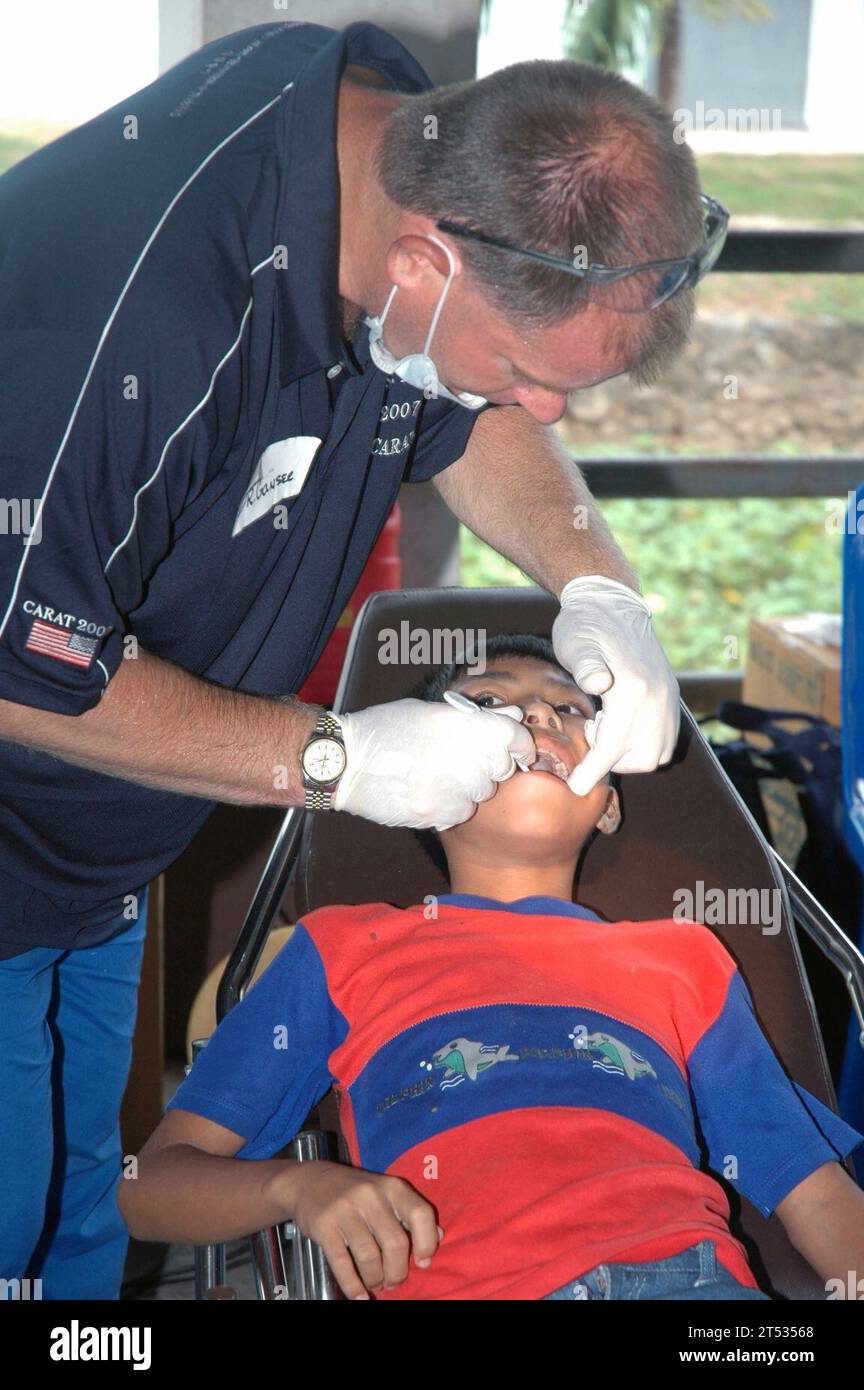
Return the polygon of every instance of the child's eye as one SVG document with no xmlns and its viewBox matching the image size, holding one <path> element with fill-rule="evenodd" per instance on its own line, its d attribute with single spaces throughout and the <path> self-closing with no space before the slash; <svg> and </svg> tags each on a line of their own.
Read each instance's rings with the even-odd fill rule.
<svg viewBox="0 0 864 1390">
<path fill-rule="evenodd" d="M 577 702 L 565 702 L 555 706 L 556 711 L 570 715 L 574 715 L 587 720 L 593 716 L 585 711 Z M 478 695 L 469 697 L 480 707 L 494 707 L 491 702 L 497 702 L 500 706 L 506 703 L 504 698 L 492 692 L 483 692 Z"/>
</svg>

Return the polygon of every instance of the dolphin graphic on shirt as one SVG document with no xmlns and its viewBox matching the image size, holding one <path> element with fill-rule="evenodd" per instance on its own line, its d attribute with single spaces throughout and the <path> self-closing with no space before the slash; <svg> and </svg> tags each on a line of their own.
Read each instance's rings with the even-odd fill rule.
<svg viewBox="0 0 864 1390">
<path fill-rule="evenodd" d="M 457 1085 L 467 1078 L 475 1082 L 479 1074 L 499 1062 L 520 1060 L 518 1056 L 510 1053 L 508 1044 L 500 1045 L 486 1045 L 460 1037 L 434 1052 L 432 1058 L 434 1069 L 444 1068 L 442 1087 Z"/>
<path fill-rule="evenodd" d="M 656 1072 L 649 1062 L 634 1051 L 626 1044 L 606 1033 L 594 1032 L 586 1035 L 580 1046 L 586 1050 L 594 1065 L 605 1071 L 626 1075 L 630 1081 L 644 1075 L 656 1076 Z"/>
</svg>

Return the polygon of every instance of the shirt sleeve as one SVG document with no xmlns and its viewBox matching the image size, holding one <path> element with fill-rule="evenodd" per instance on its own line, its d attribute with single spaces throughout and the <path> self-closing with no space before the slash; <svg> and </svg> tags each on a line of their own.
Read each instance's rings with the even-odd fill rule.
<svg viewBox="0 0 864 1390">
<path fill-rule="evenodd" d="M 477 419 L 486 410 L 496 408 L 490 404 L 475 411 L 442 399 L 425 401 L 416 443 L 403 476 L 403 481 L 409 483 L 427 481 L 459 459 L 464 452 Z"/>
<path fill-rule="evenodd" d="M 74 716 L 96 706 L 124 656 L 124 636 L 135 633 L 135 614 L 158 567 L 172 548 L 180 519 L 209 483 L 227 446 L 219 433 L 213 371 L 237 335 L 249 295 L 249 275 L 220 266 L 218 240 L 205 236 L 191 274 L 188 248 L 198 237 L 195 209 L 181 202 L 145 255 L 142 251 L 161 191 L 141 174 L 113 130 L 100 120 L 36 152 L 0 179 L 0 224 L 4 229 L 0 274 L 0 441 L 4 498 L 15 500 L 11 523 L 0 527 L 0 699 Z M 75 256 L 46 254 L 46 247 L 74 246 Z M 117 207 L 116 218 L 97 212 L 106 201 Z"/>
<path fill-rule="evenodd" d="M 347 1037 L 348 1022 L 330 998 L 320 953 L 302 923 L 298 923 L 290 939 L 247 993 L 223 1019 L 165 1109 L 190 1110 L 243 1136 L 246 1142 L 235 1157 L 247 1159 L 273 1157 L 295 1136 L 309 1112 L 330 1088 L 335 1079 L 329 1069 L 329 1056 Z"/>
<path fill-rule="evenodd" d="M 759 1025 L 749 991 L 737 968 L 730 973 L 727 996 L 718 1017 L 693 1047 L 688 1060 L 689 1079 L 710 1165 L 767 1218 L 794 1187 L 821 1165 L 847 1157 L 864 1139 L 861 1135 L 786 1073 Z"/>
</svg>

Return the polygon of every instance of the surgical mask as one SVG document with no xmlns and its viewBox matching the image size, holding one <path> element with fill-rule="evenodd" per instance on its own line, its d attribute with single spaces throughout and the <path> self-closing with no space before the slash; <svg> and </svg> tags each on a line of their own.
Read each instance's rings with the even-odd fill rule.
<svg viewBox="0 0 864 1390">
<path fill-rule="evenodd" d="M 394 283 L 380 316 L 368 317 L 364 320 L 369 328 L 369 352 L 374 365 L 389 375 L 395 375 L 408 384 L 423 391 L 429 398 L 442 397 L 459 404 L 470 410 L 477 410 L 489 402 L 484 397 L 464 392 L 453 393 L 440 382 L 435 364 L 428 354 L 434 332 L 455 271 L 455 264 L 449 248 L 436 237 L 428 238 L 443 248 L 448 258 L 450 270 L 434 313 L 422 352 L 411 354 L 398 361 L 383 344 L 383 325 L 398 287 Z"/>
</svg>

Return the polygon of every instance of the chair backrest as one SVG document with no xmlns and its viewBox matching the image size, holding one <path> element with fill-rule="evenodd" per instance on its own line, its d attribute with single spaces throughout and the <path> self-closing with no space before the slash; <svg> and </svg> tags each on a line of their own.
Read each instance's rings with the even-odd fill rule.
<svg viewBox="0 0 864 1390">
<path fill-rule="evenodd" d="M 625 776 L 622 783 L 623 827 L 618 835 L 597 837 L 584 857 L 578 900 L 610 920 L 642 920 L 671 917 L 681 888 L 757 890 L 778 891 L 784 912 L 780 931 L 774 936 L 749 923 L 714 927 L 735 960 L 752 993 L 761 1026 L 792 1077 L 836 1110 L 833 1088 L 782 880 L 776 873 L 758 828 L 683 705 L 681 734 L 673 762 L 655 773 Z M 442 637 L 439 660 L 433 635 L 459 630 L 487 637 L 505 633 L 549 634 L 558 606 L 546 591 L 532 588 L 478 589 L 447 588 L 372 594 L 358 615 L 334 708 L 345 713 L 406 696 L 419 680 L 449 660 Z M 384 901 L 404 908 L 449 888 L 412 831 L 383 827 L 348 815 L 307 816 L 295 885 L 297 914 L 328 904 Z M 732 1230 L 746 1245 L 757 1277 L 782 1297 L 825 1298 L 824 1285 L 788 1241 L 777 1217 L 767 1220 L 725 1184 L 732 1208 Z M 381 633 L 407 622 L 406 634 L 429 633 L 430 664 L 387 664 L 379 660 Z"/>
</svg>

